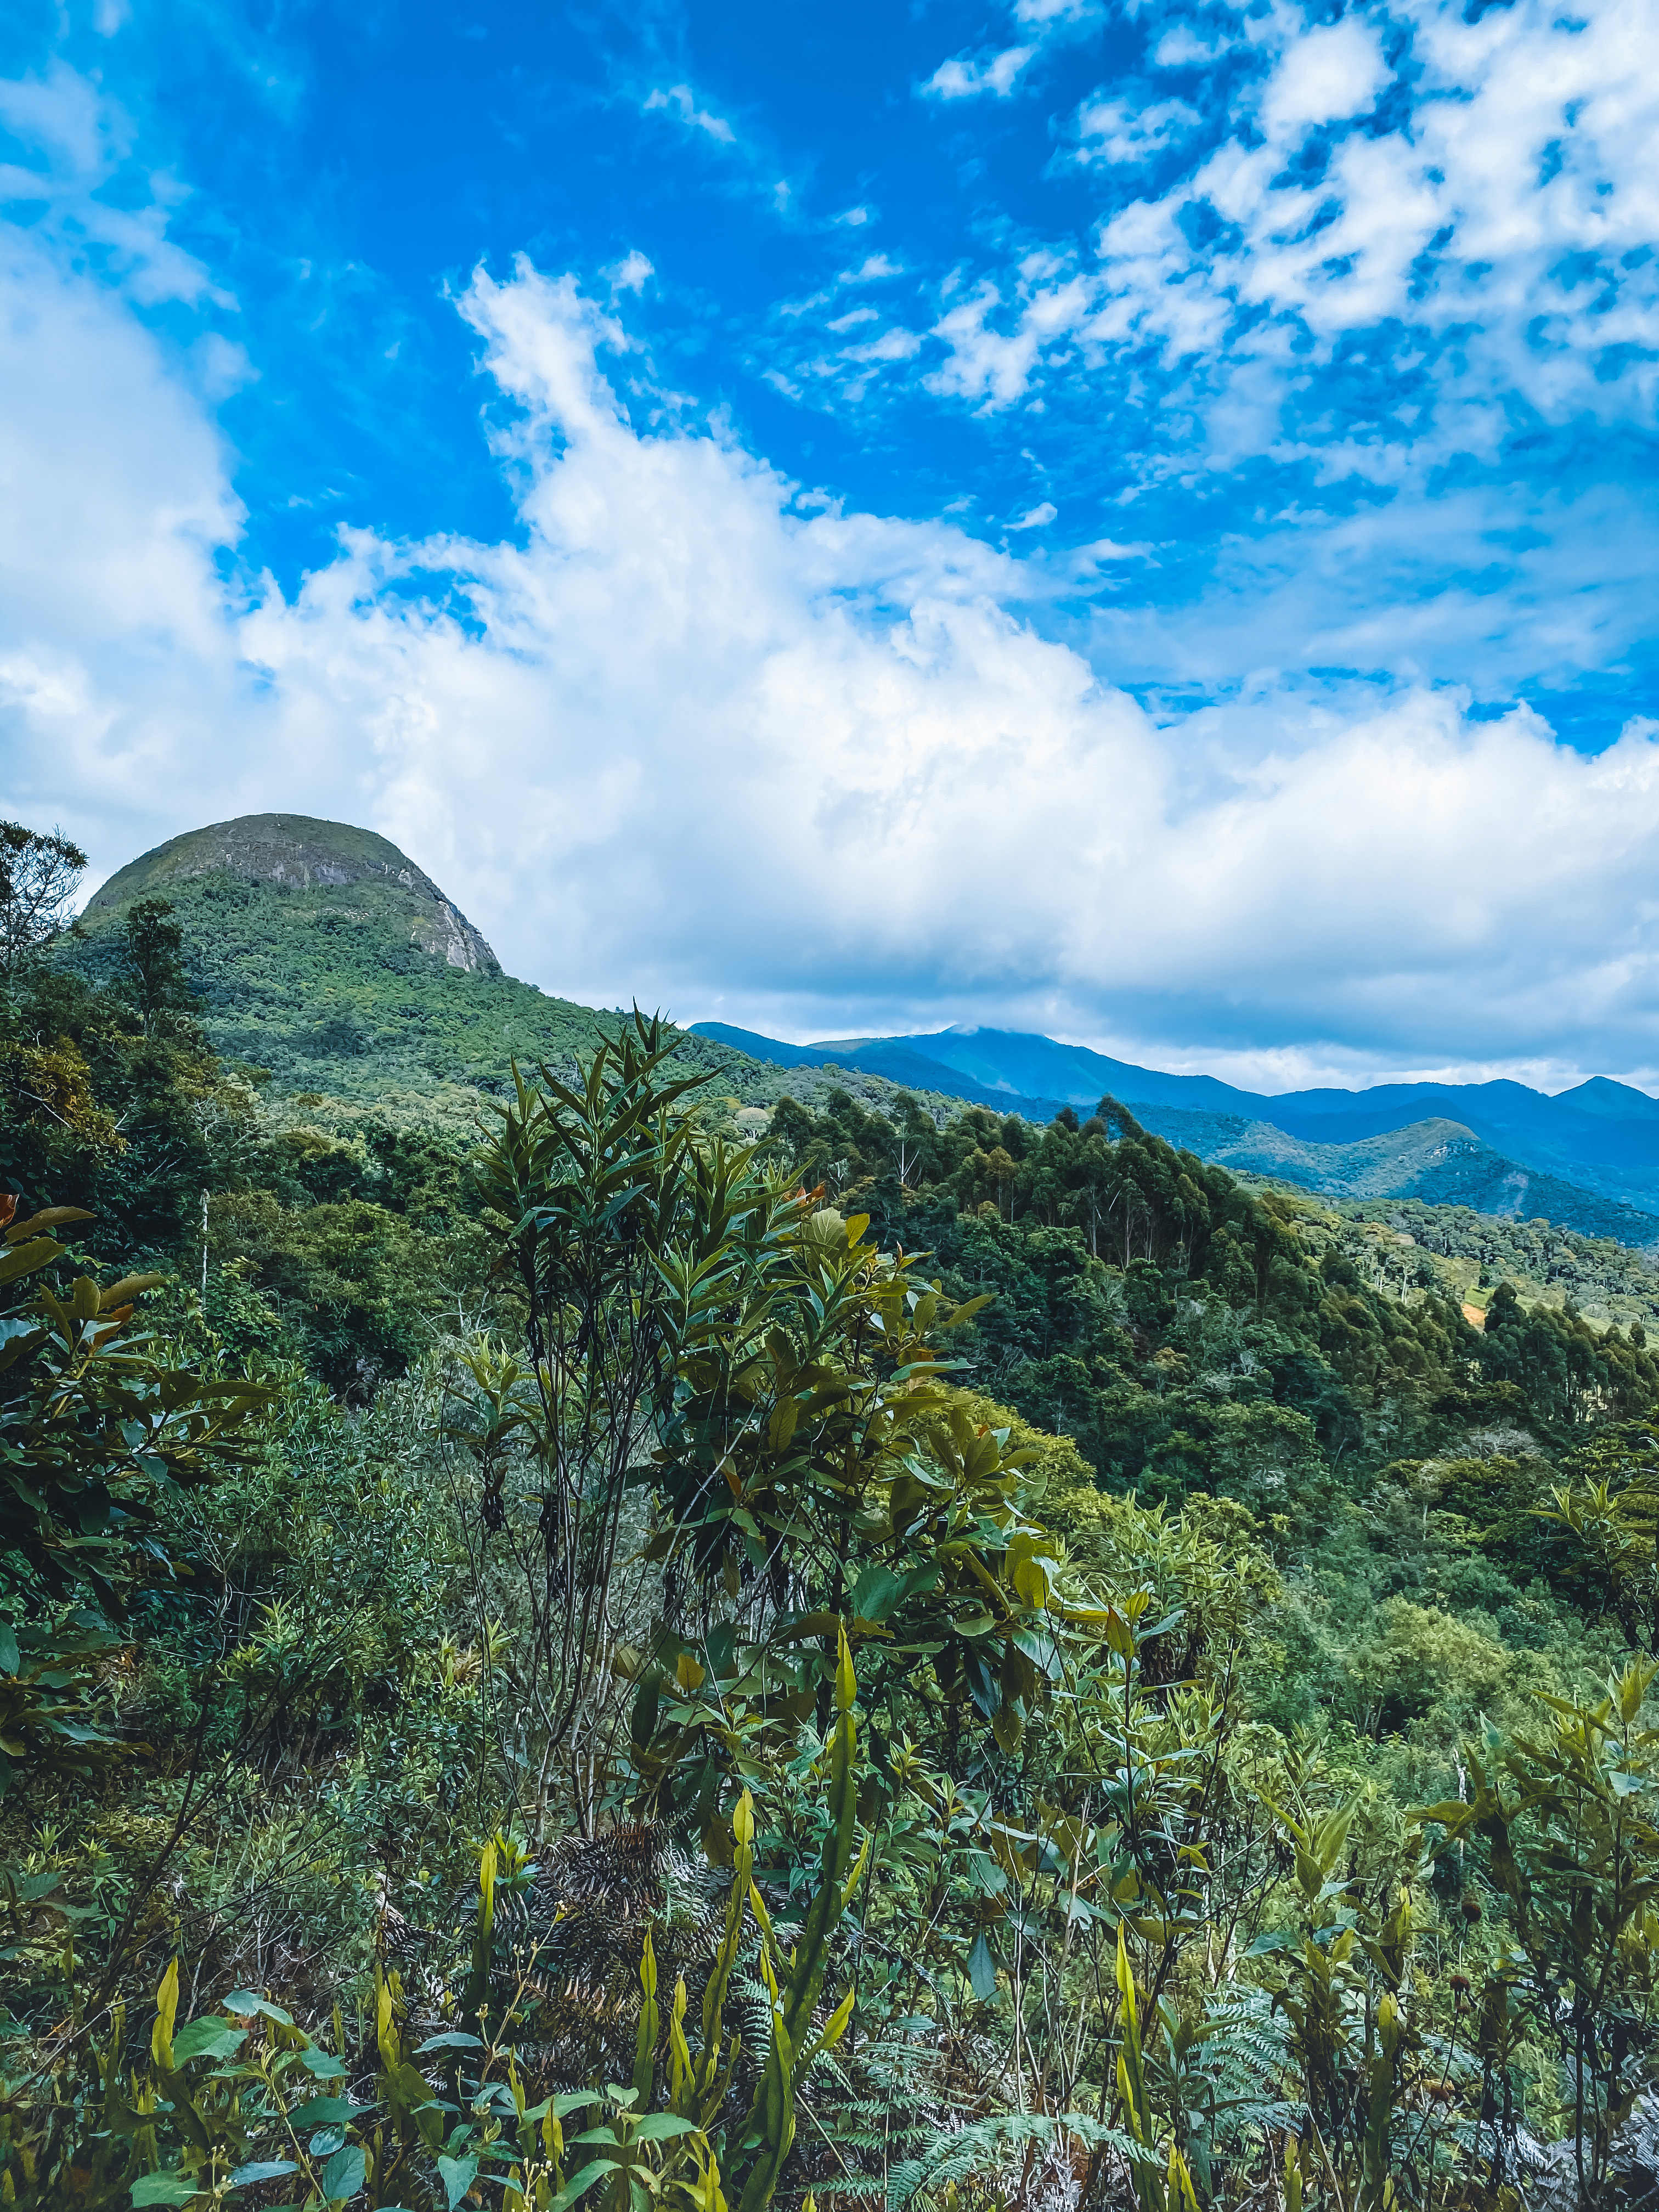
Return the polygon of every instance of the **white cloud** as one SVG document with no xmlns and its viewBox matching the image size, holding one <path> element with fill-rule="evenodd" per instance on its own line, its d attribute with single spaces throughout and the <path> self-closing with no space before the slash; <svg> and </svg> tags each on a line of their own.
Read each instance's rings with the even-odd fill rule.
<svg viewBox="0 0 1659 2212">
<path fill-rule="evenodd" d="M 1009 526 L 1012 530 L 1018 532 L 1042 527 L 1056 519 L 1058 510 L 1051 501 L 1045 501 L 1027 512 L 1019 519 Z"/>
<path fill-rule="evenodd" d="M 45 76 L 0 80 L 0 125 L 47 155 L 50 173 L 59 187 L 66 178 L 78 188 L 99 178 L 109 166 L 112 131 L 118 126 L 115 117 L 88 80 L 59 62 Z M 11 171 L 11 178 L 26 185 L 30 198 L 39 192 L 42 180 L 39 173 Z"/>
<path fill-rule="evenodd" d="M 1573 754 L 1526 711 L 1483 723 L 1445 693 L 1355 694 L 1343 713 L 1273 708 L 1241 743 L 1221 712 L 1165 727 L 1008 609 L 1043 596 L 1045 567 L 997 554 L 953 528 L 812 506 L 730 437 L 632 427 L 600 365 L 626 336 L 568 277 L 476 276 L 462 302 L 492 377 L 517 407 L 521 543 L 396 542 L 357 532 L 290 604 L 267 580 L 246 604 L 222 580 L 240 522 L 211 422 L 121 300 L 10 233 L 0 270 L 0 805 L 84 836 L 104 866 L 198 821 L 276 805 L 368 822 L 398 839 L 454 893 L 516 971 L 582 998 L 784 1018 L 807 1033 L 980 1012 L 1086 1036 L 1237 1043 L 1242 1026 L 1329 1055 L 1380 1049 L 1419 1063 L 1535 1057 L 1616 1066 L 1659 1063 L 1659 735 L 1644 725 L 1594 760 Z M 1103 542 L 1069 559 L 1099 564 L 1147 551 Z"/>
<path fill-rule="evenodd" d="M 1289 44 L 1267 86 L 1262 104 L 1262 124 L 1270 139 L 1280 142 L 1312 125 L 1355 116 L 1369 111 L 1389 79 L 1376 27 L 1350 15 L 1334 24 L 1304 31 Z"/>
<path fill-rule="evenodd" d="M 1126 561 L 1152 559 L 1153 548 L 1146 544 L 1124 544 L 1108 538 L 1103 538 L 1073 550 L 1069 557 L 1080 574 L 1096 574 L 1105 565 Z"/>
<path fill-rule="evenodd" d="M 924 95 L 946 100 L 975 98 L 988 94 L 1002 99 L 1012 94 L 1019 75 L 1038 49 L 1035 45 L 1016 46 L 998 52 L 975 56 L 960 55 L 944 61 L 921 88 Z"/>
<path fill-rule="evenodd" d="M 1105 9 L 1102 0 L 1016 0 L 1013 16 L 1024 27 L 1036 27 L 1046 33 L 1063 28 L 1074 28 L 1095 24 L 1104 19 Z"/>
<path fill-rule="evenodd" d="M 210 417 L 117 294 L 60 269 L 42 237 L 0 223 L 0 774 L 11 813 L 45 822 L 73 813 L 94 850 L 114 857 L 174 794 L 183 799 L 198 773 L 215 792 L 235 790 L 246 738 L 234 611 L 228 606 L 214 556 L 237 536 L 242 514 L 228 482 L 227 457 Z"/>
<path fill-rule="evenodd" d="M 987 409 L 1009 404 L 1026 393 L 1034 366 L 1046 348 L 1086 321 L 1093 296 L 1091 281 L 1070 272 L 1051 255 L 1029 255 L 1015 274 L 1018 309 L 1011 330 L 998 330 L 990 319 L 1005 303 L 997 285 L 988 280 L 941 316 L 933 332 L 948 347 L 947 358 L 927 378 L 931 389 L 973 399 Z"/>
<path fill-rule="evenodd" d="M 665 110 L 674 112 L 687 127 L 701 131 L 721 143 L 735 144 L 735 133 L 728 120 L 697 106 L 691 87 L 682 83 L 665 88 L 653 88 L 642 104 L 646 112 Z"/>
<path fill-rule="evenodd" d="M 1550 0 L 1519 0 L 1468 21 L 1460 0 L 1405 0 L 1322 26 L 1284 2 L 1248 25 L 1257 66 L 1216 79 L 1203 155 L 1153 195 L 1126 202 L 1113 190 L 1096 235 L 1097 263 L 1041 328 L 1028 318 L 1008 274 L 986 271 L 975 295 L 983 313 L 957 304 L 938 326 L 953 356 L 934 384 L 993 407 L 1021 400 L 1054 361 L 1149 349 L 1166 364 L 1203 363 L 1206 423 L 1245 402 L 1264 425 L 1308 363 L 1294 351 L 1298 334 L 1314 343 L 1316 365 L 1352 333 L 1375 330 L 1395 349 L 1455 340 L 1417 426 L 1389 425 L 1387 440 L 1426 471 L 1494 431 L 1511 397 L 1556 422 L 1581 410 L 1599 419 L 1650 422 L 1659 392 L 1659 183 L 1650 150 L 1659 134 L 1659 22 L 1647 0 L 1589 0 L 1570 19 Z M 1132 88 L 1096 96 L 1079 111 L 1077 158 L 1103 175 L 1181 143 L 1206 102 L 1203 84 L 1180 102 L 1138 96 Z M 1154 42 L 1153 62 L 1185 67 L 1212 55 L 1210 35 L 1177 21 Z M 1404 58 L 1396 100 L 1385 48 Z M 1287 161 L 1309 137 L 1318 161 Z"/>
<path fill-rule="evenodd" d="M 1022 41 L 1001 50 L 988 49 L 957 55 L 945 61 L 921 88 L 923 96 L 952 101 L 984 96 L 1009 97 L 1030 63 L 1043 50 L 1068 41 L 1098 27 L 1105 19 L 1104 0 L 1014 0 L 1012 16 L 1019 33 L 1029 34 Z"/>
<path fill-rule="evenodd" d="M 625 292 L 641 293 L 655 273 L 653 263 L 635 248 L 617 263 L 606 268 L 603 272 L 610 283 L 613 298 Z"/>
<path fill-rule="evenodd" d="M 1202 120 L 1197 111 L 1181 100 L 1137 101 L 1123 96 L 1111 98 L 1098 96 L 1081 106 L 1077 118 L 1079 161 L 1124 166 L 1141 162 L 1196 128 Z"/>
<path fill-rule="evenodd" d="M 1344 136 L 1316 183 L 1279 175 L 1280 152 L 1234 137 L 1160 201 L 1133 205 L 1107 222 L 1099 240 L 1107 295 L 1101 334 L 1163 339 L 1176 355 L 1212 346 L 1237 303 L 1297 319 L 1323 340 L 1395 319 L 1430 332 L 1474 324 L 1460 383 L 1486 396 L 1513 387 L 1551 416 L 1583 404 L 1602 413 L 1650 404 L 1653 364 L 1636 359 L 1618 369 L 1616 348 L 1659 346 L 1659 199 L 1647 150 L 1659 125 L 1659 26 L 1630 0 L 1598 0 L 1584 30 L 1569 34 L 1534 0 L 1468 25 L 1439 4 L 1412 11 L 1419 78 L 1409 129 Z M 1369 108 L 1387 79 L 1374 31 L 1352 20 L 1287 40 L 1260 95 L 1262 125 L 1274 143 Z M 1208 252 L 1194 250 L 1185 218 L 1207 204 L 1232 231 Z M 1585 314 L 1591 270 L 1605 295 L 1595 314 Z"/>
<path fill-rule="evenodd" d="M 1150 56 L 1155 66 L 1166 69 L 1188 68 L 1212 61 L 1219 52 L 1224 51 L 1225 42 L 1199 36 L 1189 25 L 1177 23 L 1158 40 Z"/>
<path fill-rule="evenodd" d="M 921 349 L 922 341 L 919 335 L 900 326 L 892 326 L 878 338 L 844 349 L 844 357 L 854 362 L 872 363 L 890 362 L 913 358 Z"/>
<path fill-rule="evenodd" d="M 836 281 L 847 284 L 870 283 L 896 277 L 904 273 L 902 264 L 892 260 L 884 252 L 868 256 L 857 270 L 844 270 Z"/>
<path fill-rule="evenodd" d="M 1255 723 L 1275 744 L 1282 700 L 1254 701 L 1242 677 L 1265 665 L 1284 672 L 1280 690 L 1324 689 L 1340 716 L 1353 711 L 1337 678 L 1312 686 L 1300 671 L 1385 669 L 1395 682 L 1469 684 L 1486 701 L 1524 696 L 1537 688 L 1569 690 L 1630 664 L 1652 637 L 1652 577 L 1659 563 L 1659 521 L 1644 487 L 1592 482 L 1553 490 L 1521 483 L 1426 488 L 1407 483 L 1386 500 L 1332 516 L 1316 509 L 1281 509 L 1261 534 L 1231 533 L 1214 549 L 1208 585 L 1188 602 L 1165 607 L 1105 603 L 1096 608 L 1089 647 L 1093 659 L 1138 682 L 1203 687 L 1226 705 L 1187 718 L 1189 734 L 1214 717 L 1236 750 Z"/>
<path fill-rule="evenodd" d="M 1030 61 L 1043 50 L 1074 40 L 1080 35 L 1098 28 L 1107 18 L 1104 0 L 1013 0 L 1011 18 L 1023 40 L 1003 50 L 986 49 L 947 58 L 921 88 L 924 95 L 949 100 L 978 97 L 988 93 L 1006 98 Z"/>
<path fill-rule="evenodd" d="M 216 404 L 258 379 L 257 373 L 243 345 L 217 331 L 205 332 L 191 349 L 191 358 L 196 387 L 210 404 Z"/>
<path fill-rule="evenodd" d="M 170 302 L 234 307 L 234 296 L 212 283 L 204 264 L 167 237 L 168 206 L 184 195 L 164 176 L 151 176 L 148 204 L 115 206 L 97 196 L 130 149 L 127 119 L 86 78 L 58 62 L 45 76 L 0 80 L 0 127 L 42 158 L 33 164 L 0 164 L 0 210 L 23 205 L 33 216 L 32 228 L 77 254 L 93 247 L 104 270 L 138 301 L 151 307 Z"/>
</svg>

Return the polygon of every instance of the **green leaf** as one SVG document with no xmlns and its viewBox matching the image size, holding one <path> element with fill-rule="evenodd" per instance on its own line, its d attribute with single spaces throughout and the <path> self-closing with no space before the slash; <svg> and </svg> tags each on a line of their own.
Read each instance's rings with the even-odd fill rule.
<svg viewBox="0 0 1659 2212">
<path fill-rule="evenodd" d="M 311 2100 L 289 2114 L 289 2118 L 296 2127 L 317 2126 L 325 2123 L 348 2122 L 374 2107 L 356 2106 L 349 2099 L 335 2096 L 319 2096 Z"/>
<path fill-rule="evenodd" d="M 276 2179 L 300 2170 L 295 2161 L 286 2160 L 254 2160 L 234 2171 L 229 2178 L 231 2186 L 240 2188 Z"/>
<path fill-rule="evenodd" d="M 422 2075 L 408 2061 L 399 2064 L 394 2072 L 385 2077 L 388 2092 L 393 2101 L 404 2106 L 412 2114 L 416 2114 L 434 2101 L 433 2090 Z"/>
<path fill-rule="evenodd" d="M 670 2113 L 653 2113 L 643 2118 L 633 2134 L 635 2142 L 651 2142 L 699 2132 L 695 2123 Z"/>
<path fill-rule="evenodd" d="M 445 2031 L 429 2037 L 418 2046 L 416 2055 L 423 2055 L 436 2050 L 454 2048 L 482 2050 L 484 2046 L 479 2037 L 458 2031 Z"/>
<path fill-rule="evenodd" d="M 453 2212 L 477 2176 L 480 2160 L 475 2154 L 457 2159 L 440 2154 L 435 2162 L 447 2195 L 448 2212 Z"/>
<path fill-rule="evenodd" d="M 232 1992 L 224 2001 L 223 2008 L 227 2013 L 243 2017 L 262 2015 L 286 2027 L 293 2025 L 292 2015 L 283 2008 L 245 1989 Z"/>
<path fill-rule="evenodd" d="M 0 1282 L 9 1281 L 46 1265 L 65 1249 L 48 1237 L 39 1237 L 27 1243 L 6 1251 L 0 1257 Z"/>
<path fill-rule="evenodd" d="M 301 2063 L 317 2079 L 322 2081 L 334 2081 L 344 2078 L 348 2070 L 342 2061 L 316 2046 L 311 2046 L 300 2053 Z"/>
<path fill-rule="evenodd" d="M 60 1870 L 47 1870 L 40 1873 L 11 1876 L 11 1883 L 21 1903 L 35 1902 L 52 1894 L 60 1886 L 63 1876 Z M 19 2027 L 18 2033 L 27 2032 Z"/>
<path fill-rule="evenodd" d="M 337 2149 L 328 2160 L 320 2177 L 320 2185 L 325 2199 L 331 2203 L 349 2200 L 362 2188 L 366 2175 L 366 2155 L 362 2147 L 353 2144 Z M 452 2210 L 458 2198 L 453 2191 L 450 2201 Z M 446 2163 L 440 2160 L 441 2167 Z"/>
<path fill-rule="evenodd" d="M 631 1740 L 637 1747 L 648 1744 L 656 1729 L 660 1698 L 659 1681 L 655 1674 L 648 1674 L 640 1682 L 631 1710 L 629 1725 Z"/>
<path fill-rule="evenodd" d="M 996 1994 L 997 1975 L 995 1962 L 985 1934 L 981 1929 L 976 1937 L 969 1955 L 968 1970 L 970 1983 L 975 1996 L 982 2000 L 989 1999 Z"/>
<path fill-rule="evenodd" d="M 874 1624 L 883 1623 L 905 1593 L 906 1576 L 878 1563 L 872 1563 L 860 1575 L 853 1593 L 853 1611 L 855 1617 Z"/>
<path fill-rule="evenodd" d="M 562 2212 L 608 2172 L 617 2170 L 618 2162 L 613 2160 L 598 2159 L 583 2167 L 553 2201 L 548 2212 Z M 453 2199 L 450 2211 L 453 2212 Z"/>
<path fill-rule="evenodd" d="M 0 1620 L 0 1671 L 15 1677 L 20 1672 L 21 1660 L 15 1632 L 9 1622 Z"/>
<path fill-rule="evenodd" d="M 222 2018 L 206 2016 L 188 2023 L 173 2039 L 174 2065 L 182 2065 L 186 2061 L 204 2057 L 222 2060 L 235 2057 L 246 2038 L 246 2031 L 232 2028 Z"/>
<path fill-rule="evenodd" d="M 132 2185 L 131 2200 L 135 2208 L 157 2204 L 181 2205 L 189 2203 L 201 2192 L 196 2182 L 189 2177 L 175 2171 L 157 2172 L 140 2177 Z"/>
</svg>

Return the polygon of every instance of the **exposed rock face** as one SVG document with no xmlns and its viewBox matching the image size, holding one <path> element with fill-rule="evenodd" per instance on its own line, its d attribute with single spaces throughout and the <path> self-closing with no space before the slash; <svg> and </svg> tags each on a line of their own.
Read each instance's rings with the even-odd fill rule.
<svg viewBox="0 0 1659 2212">
<path fill-rule="evenodd" d="M 500 964 L 488 943 L 431 879 L 386 838 L 359 828 L 295 815 L 260 814 L 185 833 L 141 857 L 111 878 L 88 903 L 88 917 L 118 910 L 142 896 L 165 895 L 167 882 L 221 870 L 295 890 L 347 887 L 369 880 L 397 886 L 411 903 L 411 938 L 449 965 L 471 972 L 500 973 Z"/>
</svg>

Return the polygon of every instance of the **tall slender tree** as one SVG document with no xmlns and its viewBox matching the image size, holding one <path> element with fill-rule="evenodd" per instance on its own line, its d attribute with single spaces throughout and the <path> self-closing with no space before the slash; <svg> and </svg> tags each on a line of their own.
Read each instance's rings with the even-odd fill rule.
<svg viewBox="0 0 1659 2212">
<path fill-rule="evenodd" d="M 11 983 L 67 922 L 75 890 L 88 863 L 85 851 L 58 832 L 40 832 L 12 820 L 0 820 L 0 982 Z"/>
<path fill-rule="evenodd" d="M 171 902 L 160 897 L 137 901 L 125 915 L 122 980 L 126 993 L 142 1020 L 146 1036 L 153 1036 L 168 1015 L 190 1012 L 197 1003 L 190 991 L 182 959 L 183 930 L 174 918 Z"/>
</svg>

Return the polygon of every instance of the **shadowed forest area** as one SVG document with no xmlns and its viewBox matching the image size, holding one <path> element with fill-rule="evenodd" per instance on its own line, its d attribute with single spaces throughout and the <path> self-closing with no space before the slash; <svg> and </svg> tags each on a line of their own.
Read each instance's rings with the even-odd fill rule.
<svg viewBox="0 0 1659 2212">
<path fill-rule="evenodd" d="M 1042 1126 L 887 1090 L 737 1102 L 724 1060 L 653 1019 L 572 1013 L 568 1050 L 491 1087 L 374 1090 L 373 1054 L 356 1052 L 350 1091 L 296 1090 L 210 1042 L 188 900 L 137 897 L 87 946 L 70 929 L 75 847 L 9 824 L 0 848 L 0 2202 L 23 2206 L 356 2207 L 937 2212 L 1614 2206 L 1641 2202 L 1659 2007 L 1659 1389 L 1647 1266 L 1621 1247 L 1441 1207 L 1329 1206 L 1175 1151 L 1112 1099 Z M 399 951 L 384 986 L 472 1010 L 471 981 Z"/>
</svg>

